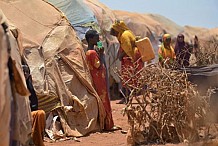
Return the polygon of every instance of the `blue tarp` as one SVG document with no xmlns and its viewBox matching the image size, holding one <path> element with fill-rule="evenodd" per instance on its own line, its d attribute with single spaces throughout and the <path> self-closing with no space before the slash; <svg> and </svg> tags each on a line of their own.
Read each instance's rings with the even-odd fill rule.
<svg viewBox="0 0 218 146">
<path fill-rule="evenodd" d="M 96 22 L 97 24 L 97 19 L 96 19 L 94 14 L 90 9 L 83 1 L 84 0 L 48 0 L 48 2 L 49 2 L 59 9 L 65 14 L 69 21 L 70 21 L 71 25 L 76 26 L 81 25 L 92 22 Z"/>
<path fill-rule="evenodd" d="M 93 26 L 98 24 L 97 20 L 94 14 L 90 8 L 82 1 L 84 0 L 48 0 L 49 4 L 50 3 L 56 7 L 64 13 L 64 14 L 70 22 L 71 25 L 75 28 L 77 35 L 81 40 L 84 39 L 85 33 Z M 84 26 L 85 24 L 90 24 L 85 26 Z"/>
</svg>

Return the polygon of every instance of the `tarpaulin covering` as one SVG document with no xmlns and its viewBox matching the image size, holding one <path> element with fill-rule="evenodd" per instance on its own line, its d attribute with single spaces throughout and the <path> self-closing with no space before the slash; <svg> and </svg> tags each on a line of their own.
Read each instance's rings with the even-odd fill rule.
<svg viewBox="0 0 218 146">
<path fill-rule="evenodd" d="M 49 0 L 47 1 L 51 3 L 63 12 L 66 16 L 70 22 L 72 26 L 78 26 L 82 25 L 86 23 L 93 22 L 97 22 L 97 21 L 94 14 L 93 13 L 87 6 L 88 5 L 85 5 L 83 0 Z"/>
<path fill-rule="evenodd" d="M 9 145 L 9 141 L 10 125 L 10 121 L 11 115 L 10 117 L 11 107 L 11 102 L 10 104 L 11 94 L 10 85 L 8 67 L 7 68 L 8 55 L 6 41 L 6 36 L 3 28 L 1 24 L 0 27 L 0 118 L 1 116 L 0 121 L 0 145 L 5 145 L 5 146 Z M 3 16 L 1 10 L 0 12 L 0 24 L 4 23 L 3 22 Z"/>
<path fill-rule="evenodd" d="M 29 101 L 29 93 L 27 89 L 25 80 L 21 66 L 21 57 L 19 51 L 18 43 L 17 38 L 14 37 L 10 31 L 16 31 L 14 27 L 8 25 L 9 23 L 6 18 L 3 14 L 0 9 L 0 24 L 4 23 L 8 27 L 5 33 L 0 26 L 0 88 L 0 118 L 0 145 L 5 146 L 9 145 L 9 132 L 11 132 L 10 136 L 11 140 L 17 141 L 19 143 L 25 145 L 27 144 L 30 138 L 31 130 L 31 119 Z M 10 72 L 11 80 L 9 77 L 9 66 L 11 67 Z M 12 59 L 9 62 L 9 56 Z M 7 32 L 7 37 L 5 36 Z"/>
<path fill-rule="evenodd" d="M 0 1 L 0 7 L 11 22 L 21 31 L 22 35 L 23 50 L 21 50 L 25 56 L 25 57 L 30 68 L 33 79 L 33 84 L 39 99 L 39 108 L 44 110 L 48 114 L 51 110 L 56 112 L 60 119 L 62 127 L 66 136 L 82 136 L 88 134 L 89 132 L 98 130 L 103 127 L 104 123 L 105 112 L 101 101 L 93 87 L 91 78 L 88 67 L 85 60 L 85 55 L 81 43 L 78 39 L 75 32 L 67 20 L 60 11 L 59 11 L 51 5 L 44 1 L 38 0 L 16 0 L 12 1 Z M 69 111 L 67 107 L 71 107 Z"/>
<path fill-rule="evenodd" d="M 93 13 L 87 5 L 85 5 L 83 0 L 47 0 L 48 2 L 52 4 L 64 13 L 64 14 L 70 22 L 71 25 L 73 26 L 77 33 L 78 37 L 82 40 L 83 40 L 86 32 L 87 31 L 91 28 L 94 28 L 98 30 L 96 31 L 99 31 L 98 24 L 97 26 L 97 21 L 94 14 Z"/>
<path fill-rule="evenodd" d="M 49 0 L 47 1 L 56 7 L 64 13 L 76 31 L 77 35 L 81 40 L 85 40 L 85 33 L 91 28 L 96 30 L 100 33 L 101 37 L 101 42 L 102 40 L 104 45 L 105 51 L 105 57 L 108 70 L 108 75 L 112 78 L 117 82 L 119 82 L 119 80 L 118 76 L 114 73 L 114 69 L 115 67 L 120 68 L 120 64 L 119 61 L 115 61 L 119 46 L 117 39 L 109 34 L 110 28 L 115 19 L 115 17 L 112 11 L 104 5 L 102 4 L 97 0 L 66 0 L 68 1 L 62 0 Z"/>
<path fill-rule="evenodd" d="M 200 93 L 205 94 L 209 88 L 218 88 L 218 64 L 213 64 L 215 65 L 211 65 L 199 67 L 189 67 L 182 69 L 185 70 L 188 74 L 188 76 L 189 80 L 196 84 L 197 84 L 197 88 L 198 88 Z"/>
</svg>

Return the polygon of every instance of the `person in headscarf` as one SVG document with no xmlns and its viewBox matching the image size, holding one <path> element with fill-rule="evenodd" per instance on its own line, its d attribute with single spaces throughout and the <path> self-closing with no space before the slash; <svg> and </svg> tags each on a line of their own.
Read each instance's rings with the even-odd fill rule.
<svg viewBox="0 0 218 146">
<path fill-rule="evenodd" d="M 188 43 L 186 43 L 184 39 L 184 35 L 182 34 L 178 34 L 177 39 L 175 46 L 175 51 L 177 63 L 178 67 L 185 67 L 189 66 L 189 61 L 191 54 L 191 50 L 188 48 L 190 48 Z"/>
<path fill-rule="evenodd" d="M 162 37 L 162 44 L 160 46 L 158 51 L 159 59 L 160 64 L 163 66 L 166 64 L 168 65 L 172 65 L 174 62 L 176 58 L 176 57 L 174 49 L 171 45 L 171 35 L 169 34 L 164 34 Z"/>
<path fill-rule="evenodd" d="M 136 37 L 133 33 L 127 26 L 123 21 L 116 20 L 112 26 L 111 29 L 110 34 L 117 37 L 118 40 L 120 44 L 120 48 L 118 52 L 117 59 L 118 57 L 121 62 L 121 74 L 123 79 L 122 82 L 122 90 L 125 96 L 128 94 L 128 91 L 125 86 L 126 86 L 125 80 L 126 81 L 128 81 L 128 84 L 133 84 L 131 85 L 136 86 L 137 79 L 139 75 L 134 78 L 129 79 L 131 75 L 127 73 L 131 70 L 129 69 L 132 68 L 131 73 L 134 74 L 139 74 L 139 71 L 143 68 L 144 64 L 142 60 L 141 59 L 141 55 L 138 49 L 135 44 L 136 38 Z M 121 102 L 121 104 L 123 100 L 124 101 L 123 99 Z"/>
<path fill-rule="evenodd" d="M 32 77 L 30 73 L 30 69 L 29 69 L 28 65 L 22 65 L 23 70 L 26 81 L 26 84 L 28 89 L 30 93 L 29 100 L 30 100 L 30 104 L 32 120 L 32 131 L 31 135 L 33 142 L 36 146 L 44 146 L 43 139 L 44 135 L 44 131 L 46 123 L 45 116 L 45 112 L 43 110 L 39 110 L 38 107 L 38 99 L 33 86 L 32 83 Z"/>
<path fill-rule="evenodd" d="M 137 54 L 136 54 L 138 50 L 137 49 L 135 45 L 136 38 L 132 31 L 131 31 L 123 21 L 116 20 L 114 24 L 112 25 L 111 30 L 111 35 L 116 36 L 120 44 L 120 47 L 122 51 L 118 56 L 122 61 L 122 57 L 129 57 L 133 62 L 137 60 L 138 58 Z"/>
<path fill-rule="evenodd" d="M 199 57 L 200 50 L 200 46 L 198 38 L 196 35 L 194 35 L 193 40 L 193 53 L 194 53 L 196 58 L 198 59 Z"/>
<path fill-rule="evenodd" d="M 106 76 L 107 76 L 106 71 L 106 67 L 103 60 L 102 59 L 104 54 L 104 49 L 102 45 L 99 40 L 99 34 L 94 30 L 90 30 L 86 32 L 85 37 L 88 44 L 88 47 L 86 53 L 86 60 L 91 74 L 94 87 L 102 102 L 104 106 L 106 114 L 104 129 L 105 130 L 116 130 L 116 126 L 115 128 L 114 123 L 112 116 L 112 111 L 110 102 L 109 97 Z"/>
</svg>

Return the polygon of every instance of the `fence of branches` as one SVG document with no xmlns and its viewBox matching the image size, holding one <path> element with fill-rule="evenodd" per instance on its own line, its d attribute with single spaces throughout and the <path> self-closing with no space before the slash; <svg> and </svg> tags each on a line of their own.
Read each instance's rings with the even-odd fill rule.
<svg viewBox="0 0 218 146">
<path fill-rule="evenodd" d="M 129 134 L 128 139 L 128 143 L 132 145 L 153 143 L 182 142 L 185 140 L 192 141 L 196 141 L 198 138 L 198 130 L 200 126 L 204 123 L 208 109 L 208 96 L 200 96 L 195 88 L 195 86 L 187 80 L 187 73 L 170 69 L 166 69 L 161 67 L 157 64 L 153 64 L 145 67 L 139 71 L 136 72 L 136 66 L 125 70 L 126 72 L 119 75 L 129 93 L 125 97 L 127 101 L 126 107 L 124 111 L 128 118 L 128 122 L 130 126 Z M 130 77 L 127 80 L 126 76 Z"/>
<path fill-rule="evenodd" d="M 208 128 L 204 128 L 203 132 L 205 135 L 209 135 L 211 125 L 205 125 L 208 121 L 211 112 L 209 103 L 211 92 L 209 89 L 208 94 L 203 96 L 199 94 L 194 84 L 189 81 L 185 71 L 178 70 L 178 63 L 177 61 L 172 64 L 162 67 L 157 64 L 152 64 L 147 66 L 140 70 L 136 69 L 138 68 L 136 64 L 133 66 L 125 69 L 125 72 L 117 72 L 128 94 L 123 93 L 127 102 L 124 114 L 127 115 L 130 128 L 128 135 L 127 142 L 132 145 L 157 143 L 175 143 L 187 141 L 192 142 L 199 140 L 201 134 L 200 133 L 202 126 Z M 189 60 L 190 66 L 203 66 L 218 63 L 218 42 L 214 37 L 209 42 L 200 42 L 194 50 L 192 45 L 185 51 L 189 51 L 190 55 L 195 56 L 194 60 Z"/>
</svg>

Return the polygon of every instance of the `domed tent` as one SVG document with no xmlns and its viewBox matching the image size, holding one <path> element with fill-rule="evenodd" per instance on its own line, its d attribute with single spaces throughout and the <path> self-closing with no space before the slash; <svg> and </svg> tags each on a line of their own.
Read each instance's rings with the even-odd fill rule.
<svg viewBox="0 0 218 146">
<path fill-rule="evenodd" d="M 20 52 L 24 55 L 30 68 L 33 79 L 33 83 L 39 100 L 39 108 L 45 110 L 47 115 L 53 111 L 59 116 L 63 131 L 66 136 L 82 136 L 88 134 L 89 132 L 98 130 L 102 128 L 105 114 L 104 108 L 100 99 L 93 87 L 88 67 L 86 63 L 83 49 L 79 40 L 74 30 L 71 26 L 66 18 L 56 8 L 44 1 L 38 0 L 12 0 L 10 1 L 0 1 L 0 7 L 10 21 L 12 23 L 19 29 L 22 35 L 22 39 L 23 47 Z"/>
<path fill-rule="evenodd" d="M 29 103 L 29 99 L 28 97 L 29 93 L 25 85 L 26 84 L 23 72 L 21 66 L 21 57 L 19 52 L 19 48 L 18 41 L 16 37 L 16 30 L 13 26 L 9 25 L 8 21 L 0 8 L 0 98 L 0 139 L 0 145 L 5 146 L 9 145 L 10 141 L 15 141 L 21 144 L 26 145 L 30 139 L 31 129 L 31 116 Z"/>
<path fill-rule="evenodd" d="M 7 67 L 8 59 L 8 55 L 6 43 L 5 39 L 6 35 L 2 26 L 2 20 L 3 14 L 0 12 L 0 34 L 0 87 L 1 85 L 0 92 L 1 101 L 0 104 L 0 114 L 1 118 L 0 123 L 0 139 L 1 137 L 0 145 L 9 145 L 10 123 L 10 117 L 12 117 L 7 115 L 10 115 L 10 104 L 11 106 L 10 99 L 10 94 L 11 93 L 7 92 L 7 88 L 9 88 L 9 82 L 8 65 Z M 5 137 L 2 136 L 5 135 Z"/>
<path fill-rule="evenodd" d="M 116 67 L 120 68 L 120 62 L 115 60 L 116 58 L 119 46 L 117 39 L 109 34 L 110 28 L 115 19 L 115 17 L 112 11 L 104 5 L 99 2 L 100 1 L 94 0 L 46 0 L 50 3 L 56 7 L 65 14 L 71 24 L 75 29 L 79 38 L 81 39 L 81 41 L 85 43 L 85 33 L 90 29 L 94 29 L 100 33 L 101 41 L 103 42 L 105 50 L 105 58 L 108 71 L 108 75 L 112 83 L 114 81 L 118 83 L 119 82 L 119 78 L 118 77 L 114 72 L 114 68 Z M 84 50 L 86 50 L 86 47 L 84 47 Z"/>
<path fill-rule="evenodd" d="M 85 33 L 91 28 L 95 29 L 99 32 L 100 31 L 99 28 L 97 20 L 95 16 L 91 10 L 89 9 L 87 5 L 85 5 L 83 0 L 46 0 L 50 3 L 56 7 L 63 12 L 65 16 L 66 16 L 70 23 L 74 28 L 77 33 L 77 35 L 81 40 L 85 39 Z"/>
</svg>

